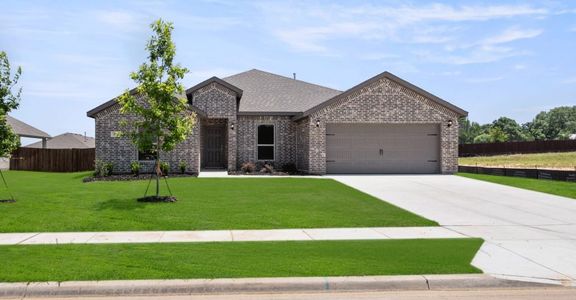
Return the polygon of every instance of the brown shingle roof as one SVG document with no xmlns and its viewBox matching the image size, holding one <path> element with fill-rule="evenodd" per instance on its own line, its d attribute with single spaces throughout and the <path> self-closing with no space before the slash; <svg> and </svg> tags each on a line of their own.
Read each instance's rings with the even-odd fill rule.
<svg viewBox="0 0 576 300">
<path fill-rule="evenodd" d="M 467 116 L 466 111 L 394 75 L 388 72 L 384 72 L 349 89 L 344 92 L 326 87 L 267 72 L 255 69 L 220 79 L 216 77 L 210 78 L 185 91 L 188 97 L 196 90 L 213 82 L 221 84 L 235 92 L 239 101 L 238 114 L 275 115 L 291 115 L 298 119 L 303 118 L 345 96 L 384 77 L 449 109 L 461 116 Z M 117 99 L 113 99 L 87 112 L 88 117 L 94 117 L 99 112 L 115 104 Z M 192 106 L 190 108 L 204 117 L 205 113 Z"/>
<path fill-rule="evenodd" d="M 18 135 L 22 137 L 39 138 L 50 138 L 49 134 L 43 131 L 21 121 L 15 118 L 8 115 L 7 118 L 7 122 L 11 127 L 14 132 Z"/>
<path fill-rule="evenodd" d="M 224 78 L 223 80 L 244 91 L 240 100 L 239 113 L 245 113 L 249 112 L 260 113 L 264 112 L 271 113 L 292 113 L 294 114 L 303 112 L 341 93 L 341 91 L 274 74 L 254 69 Z"/>
<path fill-rule="evenodd" d="M 84 135 L 73 133 L 65 133 L 47 140 L 46 144 L 46 148 L 51 149 L 78 149 L 95 148 L 95 139 L 92 137 L 85 137 Z M 34 143 L 23 147 L 32 148 L 42 148 L 42 141 Z"/>
<path fill-rule="evenodd" d="M 90 110 L 86 113 L 88 117 L 93 118 L 95 118 L 96 114 L 118 103 L 117 101 L 118 97 L 115 98 L 110 100 Z M 191 111 L 195 112 L 202 117 L 206 117 L 206 113 L 195 106 L 189 105 L 188 107 Z M 132 95 L 136 95 L 136 87 L 129 91 Z M 183 93 L 180 97 L 186 97 Z"/>
</svg>

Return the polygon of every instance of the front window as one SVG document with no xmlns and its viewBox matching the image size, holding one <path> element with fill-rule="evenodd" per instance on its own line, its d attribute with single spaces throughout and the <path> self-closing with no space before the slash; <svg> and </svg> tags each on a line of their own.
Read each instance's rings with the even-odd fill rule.
<svg viewBox="0 0 576 300">
<path fill-rule="evenodd" d="M 138 151 L 138 160 L 141 161 L 152 161 L 156 159 L 156 152 L 155 150 L 152 150 L 144 152 L 142 151 Z"/>
<path fill-rule="evenodd" d="M 275 136 L 274 125 L 259 125 L 257 132 L 257 156 L 258 160 L 274 160 Z"/>
</svg>

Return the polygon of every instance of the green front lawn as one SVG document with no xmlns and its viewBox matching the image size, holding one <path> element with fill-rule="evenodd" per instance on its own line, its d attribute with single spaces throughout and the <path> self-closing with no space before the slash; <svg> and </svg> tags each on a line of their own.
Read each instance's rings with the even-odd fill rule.
<svg viewBox="0 0 576 300">
<path fill-rule="evenodd" d="M 466 173 L 458 173 L 459 176 L 475 179 L 511 186 L 536 191 L 571 198 L 576 199 L 576 183 L 560 181 L 536 179 L 516 177 L 490 175 Z"/>
<path fill-rule="evenodd" d="M 13 282 L 44 281 L 146 279 L 224 278 L 259 277 L 331 276 L 377 275 L 436 274 L 481 273 L 470 264 L 483 241 L 479 239 L 432 239 L 428 240 L 384 240 L 338 241 L 274 242 L 251 242 L 156 244 L 123 244 L 0 246 L 0 281 Z"/>
<path fill-rule="evenodd" d="M 17 203 L 0 203 L 0 232 L 31 232 L 177 230 L 301 228 L 342 227 L 430 226 L 438 224 L 329 179 L 291 178 L 174 178 L 168 180 L 173 192 L 178 199 L 177 203 L 137 203 L 136 198 L 143 196 L 148 181 L 82 183 L 82 179 L 90 173 L 53 173 L 9 171 L 4 173 L 12 192 L 17 199 Z M 0 189 L 0 199 L 7 196 L 6 192 Z"/>
<path fill-rule="evenodd" d="M 501 167 L 505 166 L 509 168 L 517 167 L 518 168 L 533 168 L 537 167 L 543 169 L 543 168 L 560 169 L 567 169 L 574 170 L 576 167 L 576 152 L 565 152 L 561 153 L 547 153 L 525 154 L 504 155 L 469 157 L 463 157 L 459 158 L 459 165 L 465 165 L 472 166 Z"/>
</svg>

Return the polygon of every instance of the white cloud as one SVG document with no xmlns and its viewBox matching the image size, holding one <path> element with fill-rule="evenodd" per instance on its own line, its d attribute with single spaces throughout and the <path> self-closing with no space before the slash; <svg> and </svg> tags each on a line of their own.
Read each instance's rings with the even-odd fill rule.
<svg viewBox="0 0 576 300">
<path fill-rule="evenodd" d="M 509 44 L 519 40 L 534 38 L 542 34 L 544 30 L 538 29 L 523 29 L 516 27 L 512 27 L 506 29 L 499 33 L 487 37 L 478 41 L 467 43 L 452 43 L 444 46 L 444 50 L 448 52 L 448 55 L 441 53 L 417 52 L 422 58 L 428 61 L 460 65 L 470 64 L 489 63 L 512 57 L 519 56 L 530 55 L 529 51 L 515 48 Z"/>
<path fill-rule="evenodd" d="M 447 54 L 420 50 L 412 51 L 412 53 L 424 61 L 438 63 L 456 65 L 478 64 L 495 62 L 507 58 L 518 56 L 528 55 L 529 51 L 520 51 L 505 47 L 476 47 L 472 49 L 467 49 L 456 54 Z"/>
<path fill-rule="evenodd" d="M 294 29 L 277 30 L 276 36 L 281 40 L 295 49 L 301 51 L 322 52 L 328 49 L 320 43 L 325 40 L 336 37 L 342 37 L 353 36 L 370 39 L 375 32 L 379 29 L 379 24 L 368 22 L 361 22 L 357 23 L 353 22 L 346 22 L 342 23 L 337 23 L 325 26 L 305 27 Z"/>
<path fill-rule="evenodd" d="M 481 44 L 486 45 L 494 45 L 512 42 L 517 40 L 534 38 L 542 34 L 544 30 L 538 29 L 528 29 L 510 28 L 497 35 L 484 39 Z"/>
<path fill-rule="evenodd" d="M 263 14 L 265 22 L 264 28 L 268 28 L 271 33 L 282 42 L 290 46 L 293 50 L 318 53 L 335 52 L 338 51 L 329 45 L 330 41 L 338 39 L 348 39 L 374 41 L 385 40 L 402 43 L 431 44 L 443 44 L 448 42 L 461 43 L 462 34 L 457 34 L 464 30 L 464 26 L 454 25 L 463 22 L 476 22 L 517 17 L 535 17 L 549 14 L 547 9 L 523 5 L 454 6 L 442 4 L 422 5 L 423 6 L 409 5 L 392 6 L 384 5 L 361 5 L 357 6 L 328 4 L 322 5 L 316 5 L 305 2 L 293 2 L 289 4 L 267 3 L 255 5 Z M 495 36 L 485 42 L 493 45 L 536 36 L 543 32 L 536 30 L 529 30 L 511 29 L 499 36 Z"/>
<path fill-rule="evenodd" d="M 481 6 L 462 6 L 458 7 L 441 4 L 431 4 L 433 5 L 418 7 L 405 5 L 398 7 L 366 7 L 352 11 L 368 15 L 377 15 L 389 17 L 399 20 L 405 23 L 410 23 L 430 21 L 450 21 L 454 22 L 467 21 L 484 21 L 488 20 L 533 15 L 544 15 L 548 14 L 548 10 L 541 8 L 536 8 L 525 5 L 503 5 Z"/>
</svg>

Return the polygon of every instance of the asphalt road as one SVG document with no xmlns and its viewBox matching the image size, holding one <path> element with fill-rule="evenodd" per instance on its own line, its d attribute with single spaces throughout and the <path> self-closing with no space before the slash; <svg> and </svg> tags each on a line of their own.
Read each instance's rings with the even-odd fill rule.
<svg viewBox="0 0 576 300">
<path fill-rule="evenodd" d="M 317 300 L 321 299 L 336 300 L 358 299 L 363 300 L 381 299 L 394 300 L 408 300 L 423 299 L 432 300 L 436 299 L 449 300 L 453 299 L 476 300 L 504 299 L 509 300 L 531 299 L 538 300 L 571 300 L 576 299 L 576 289 L 572 288 L 552 288 L 552 289 L 492 290 L 462 291 L 433 291 L 369 292 L 348 292 L 326 293 L 296 293 L 274 294 L 225 294 L 217 295 L 169 296 L 125 297 L 90 297 L 91 300 L 148 300 L 155 299 L 178 300 L 190 299 L 191 300 L 222 300 L 226 299 L 243 300 L 262 300 L 266 299 L 275 300 L 301 299 L 304 300 Z M 28 299 L 46 299 L 55 300 L 59 298 L 25 298 Z M 61 300 L 83 299 L 87 298 L 60 298 Z"/>
</svg>

